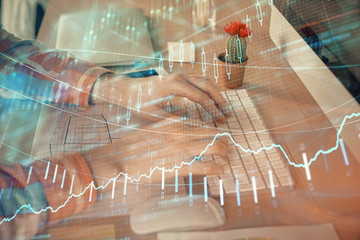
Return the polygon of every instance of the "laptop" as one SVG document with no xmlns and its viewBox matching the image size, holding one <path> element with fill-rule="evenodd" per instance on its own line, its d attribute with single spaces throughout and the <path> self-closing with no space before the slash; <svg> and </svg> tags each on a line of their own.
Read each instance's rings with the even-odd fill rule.
<svg viewBox="0 0 360 240">
<path fill-rule="evenodd" d="M 77 58 L 94 63 L 101 66 L 146 65 L 154 62 L 154 52 L 148 28 L 147 19 L 143 13 L 142 9 L 136 8 L 130 8 L 128 9 L 111 9 L 103 11 L 78 12 L 62 14 L 59 19 L 57 36 L 55 48 L 66 50 L 73 54 Z"/>
<path fill-rule="evenodd" d="M 360 105 L 344 86 L 343 86 L 339 80 L 309 46 L 282 14 L 276 6 L 272 4 L 271 9 L 270 31 L 269 31 L 271 39 L 304 85 L 330 122 L 329 130 L 325 131 L 318 131 L 317 135 L 308 133 L 289 134 L 285 139 L 285 143 L 292 156 L 293 161 L 301 162 L 303 152 L 307 152 L 308 156 L 312 157 L 320 150 L 318 146 L 324 138 L 333 144 L 325 147 L 321 150 L 327 150 L 335 146 L 339 157 L 334 158 L 334 154 L 320 154 L 317 161 L 314 161 L 310 168 L 312 176 L 309 180 L 304 170 L 299 170 L 307 183 L 308 181 L 313 198 L 320 208 L 332 214 L 356 214 L 360 213 L 360 185 L 359 187 L 360 177 L 359 173 L 360 167 L 360 141 L 356 123 L 360 119 L 353 114 L 360 114 Z M 299 146 L 298 142 L 303 142 L 306 147 L 305 151 Z M 335 131 L 340 132 L 339 136 L 335 136 Z M 334 131 L 329 134 L 328 131 Z"/>
<path fill-rule="evenodd" d="M 356 215 L 360 210 L 359 164 L 360 160 L 359 136 L 356 132 L 354 123 L 346 126 L 353 113 L 360 113 L 360 106 L 347 90 L 289 23 L 274 5 L 271 5 L 270 37 L 283 56 L 287 61 L 328 119 L 331 125 L 326 131 L 311 133 L 290 133 L 285 136 L 283 141 L 279 144 L 282 148 L 263 149 L 276 143 L 269 134 L 262 118 L 245 89 L 225 91 L 221 93 L 231 106 L 233 116 L 223 124 L 216 123 L 209 114 L 199 105 L 184 99 L 179 99 L 169 103 L 168 109 L 185 109 L 185 117 L 201 120 L 208 125 L 228 134 L 235 141 L 228 141 L 228 162 L 216 156 L 208 157 L 202 157 L 202 161 L 214 161 L 224 167 L 224 173 L 221 177 L 215 176 L 204 176 L 204 193 L 219 196 L 220 200 L 220 205 L 224 205 L 224 195 L 234 194 L 240 207 L 240 195 L 247 193 L 253 195 L 253 202 L 258 203 L 258 194 L 267 193 L 275 197 L 278 192 L 290 192 L 295 188 L 298 181 L 307 187 L 316 204 L 322 209 L 331 214 L 343 214 Z M 308 165 L 303 162 L 308 162 L 321 150 L 331 152 L 338 152 L 331 154 L 321 154 L 313 161 L 309 167 L 298 167 L 290 165 Z M 340 135 L 336 137 L 336 131 L 340 131 Z M 336 149 L 330 150 L 335 145 Z M 355 117 L 352 121 L 359 119 Z"/>
</svg>

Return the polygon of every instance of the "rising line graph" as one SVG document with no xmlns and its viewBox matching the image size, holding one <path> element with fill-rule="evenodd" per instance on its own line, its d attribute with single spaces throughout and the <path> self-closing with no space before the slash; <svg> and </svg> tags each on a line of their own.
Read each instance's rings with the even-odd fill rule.
<svg viewBox="0 0 360 240">
<path fill-rule="evenodd" d="M 0 221 L 0 225 L 5 222 L 9 222 L 15 218 L 19 214 L 21 210 L 25 208 L 29 209 L 32 213 L 39 214 L 49 210 L 54 213 L 58 211 L 66 205 L 72 198 L 76 197 L 80 197 L 85 194 L 86 191 L 94 189 L 95 190 L 104 189 L 110 184 L 115 181 L 121 176 L 125 176 L 125 181 L 135 182 L 139 182 L 143 178 L 150 178 L 155 171 L 159 171 L 172 172 L 176 169 L 180 169 L 185 165 L 190 165 L 201 158 L 204 153 L 212 146 L 219 137 L 224 136 L 228 136 L 232 143 L 236 146 L 245 152 L 257 154 L 265 150 L 270 150 L 274 148 L 279 148 L 287 160 L 290 165 L 298 168 L 302 167 L 303 168 L 308 167 L 317 159 L 320 154 L 326 155 L 331 153 L 339 148 L 340 142 L 340 135 L 347 120 L 356 117 L 360 117 L 360 113 L 354 113 L 345 116 L 341 123 L 339 130 L 337 132 L 337 137 L 335 145 L 327 150 L 320 149 L 308 162 L 307 167 L 303 164 L 297 164 L 291 161 L 289 157 L 286 153 L 282 146 L 277 144 L 273 144 L 267 147 L 263 147 L 257 150 L 247 149 L 236 143 L 230 134 L 226 132 L 216 134 L 213 139 L 199 155 L 193 158 L 190 162 L 186 162 L 182 161 L 180 165 L 175 166 L 169 169 L 165 169 L 162 167 L 157 166 L 151 169 L 150 174 L 141 174 L 136 178 L 132 178 L 128 177 L 127 173 L 121 172 L 115 177 L 110 179 L 105 185 L 95 186 L 94 181 L 86 187 L 84 189 L 81 193 L 77 194 L 72 193 L 63 204 L 55 208 L 48 206 L 39 210 L 35 210 L 30 204 L 25 204 L 20 207 L 15 213 L 12 217 L 4 218 Z"/>
</svg>

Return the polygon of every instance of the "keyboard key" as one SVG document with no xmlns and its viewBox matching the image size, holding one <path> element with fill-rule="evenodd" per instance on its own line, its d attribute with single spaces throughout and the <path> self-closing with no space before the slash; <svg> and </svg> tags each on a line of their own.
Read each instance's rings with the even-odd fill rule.
<svg viewBox="0 0 360 240">
<path fill-rule="evenodd" d="M 243 103 L 243 105 L 246 109 L 249 108 L 253 108 L 254 106 L 252 102 L 247 102 L 249 103 Z"/>
<path fill-rule="evenodd" d="M 261 151 L 256 154 L 254 154 L 255 158 L 257 159 L 266 158 L 266 155 L 264 151 Z"/>
<path fill-rule="evenodd" d="M 229 97 L 230 100 L 233 107 L 234 112 L 235 111 L 238 109 L 239 109 L 243 108 L 243 104 L 239 101 L 237 97 L 236 98 L 235 96 L 233 101 L 231 98 L 233 98 L 233 97 Z"/>
<path fill-rule="evenodd" d="M 250 117 L 252 121 L 251 121 L 254 126 L 261 125 L 263 125 L 263 122 L 259 119 L 254 119 L 254 115 L 251 115 Z"/>
<path fill-rule="evenodd" d="M 270 182 L 269 175 L 267 174 L 263 174 L 264 179 L 267 187 L 270 188 L 271 186 L 270 187 Z M 279 182 L 276 177 L 276 175 L 275 177 L 273 172 L 273 179 L 274 187 L 279 187 Z"/>
<path fill-rule="evenodd" d="M 241 150 L 240 148 L 239 151 L 241 158 L 245 157 L 246 156 L 253 155 L 249 152 L 246 152 Z"/>
<path fill-rule="evenodd" d="M 239 120 L 241 124 L 251 124 L 250 120 L 249 119 L 246 114 L 245 112 L 243 116 L 238 116 Z"/>
<path fill-rule="evenodd" d="M 244 135 L 235 135 L 234 137 L 233 135 L 233 140 L 234 138 L 235 142 L 239 143 L 237 142 L 244 142 L 245 140 L 245 139 Z"/>
<path fill-rule="evenodd" d="M 242 158 L 242 161 L 245 163 L 243 164 L 255 163 L 255 158 L 254 160 L 253 156 L 249 155 L 250 156 L 246 156 Z"/>
<path fill-rule="evenodd" d="M 249 114 L 249 119 L 250 117 L 251 121 L 255 121 L 259 120 L 261 124 L 263 124 L 259 115 L 257 114 Z"/>
<path fill-rule="evenodd" d="M 256 161 L 257 163 L 260 168 L 266 166 L 270 166 L 270 163 L 267 158 L 259 158 L 261 159 L 256 159 Z"/>
<path fill-rule="evenodd" d="M 233 176 L 235 176 L 235 177 L 239 182 L 239 184 L 245 184 L 250 182 L 248 176 L 245 174 L 237 174 Z"/>
<path fill-rule="evenodd" d="M 250 179 L 253 177 L 255 177 L 256 180 L 261 179 L 262 179 L 262 175 L 261 174 L 258 170 L 256 171 L 251 172 L 248 174 Z"/>
<path fill-rule="evenodd" d="M 237 151 L 235 149 L 235 152 L 230 152 L 228 153 L 228 157 L 230 161 L 235 159 L 239 159 L 239 155 Z"/>
<path fill-rule="evenodd" d="M 228 97 L 231 96 L 236 96 L 237 95 L 235 91 L 236 90 L 228 90 L 230 91 L 226 91 L 226 93 Z"/>
<path fill-rule="evenodd" d="M 277 153 L 272 153 L 268 154 L 268 157 L 271 162 L 274 161 L 281 160 L 281 159 L 280 155 L 276 152 Z"/>
<path fill-rule="evenodd" d="M 255 136 L 253 137 L 247 137 L 247 139 L 250 144 L 253 143 L 258 143 L 259 141 L 257 137 Z"/>
<path fill-rule="evenodd" d="M 224 172 L 225 174 L 230 173 L 231 173 L 231 169 L 229 165 L 225 165 L 223 166 Z"/>
<path fill-rule="evenodd" d="M 245 164 L 245 169 L 248 170 L 246 171 L 250 173 L 253 172 L 258 171 L 258 168 L 256 164 L 254 163 L 248 163 L 250 164 Z"/>
<path fill-rule="evenodd" d="M 233 167 L 231 168 L 237 167 L 241 167 L 243 165 L 240 159 L 232 159 L 234 160 L 230 160 L 230 165 Z"/>
<path fill-rule="evenodd" d="M 233 167 L 233 173 L 235 177 L 239 175 L 245 175 L 245 176 L 247 175 L 245 170 L 244 167 L 240 166 L 236 167 Z"/>
<path fill-rule="evenodd" d="M 236 94 L 237 93 L 239 97 L 247 97 L 248 95 L 247 91 L 243 89 L 239 90 L 236 90 Z"/>
<path fill-rule="evenodd" d="M 282 186 L 289 186 L 293 185 L 293 183 L 291 177 L 287 176 L 283 177 L 279 177 L 279 181 Z"/>
<path fill-rule="evenodd" d="M 275 169 L 276 174 L 279 178 L 281 177 L 285 177 L 289 176 L 289 174 L 287 170 L 283 168 L 279 168 L 281 169 Z"/>
<path fill-rule="evenodd" d="M 277 152 L 276 147 L 274 147 L 268 150 L 266 150 L 264 151 L 268 154 L 272 153 L 276 153 Z"/>
<path fill-rule="evenodd" d="M 256 125 L 258 126 L 254 126 L 256 131 L 265 131 L 266 130 L 265 126 L 261 125 Z"/>
<path fill-rule="evenodd" d="M 250 97 L 242 97 L 241 99 L 242 103 L 251 103 L 252 102 Z"/>
<path fill-rule="evenodd" d="M 253 132 L 246 132 L 245 135 L 247 138 L 252 137 L 256 137 L 256 134 Z"/>
<path fill-rule="evenodd" d="M 224 180 L 226 179 L 224 179 L 223 181 L 223 185 L 225 193 L 228 194 L 234 193 L 236 192 L 236 188 L 235 183 L 233 178 L 229 179 Z"/>
<path fill-rule="evenodd" d="M 272 167 L 275 169 L 284 168 L 284 164 L 283 161 L 279 160 L 277 161 L 275 161 L 271 162 Z"/>
<path fill-rule="evenodd" d="M 250 124 L 245 124 L 247 125 L 242 125 L 242 129 L 245 131 L 250 132 L 254 131 L 254 129 L 252 125 Z"/>
<path fill-rule="evenodd" d="M 250 148 L 249 147 L 249 145 L 245 142 L 239 141 L 241 142 L 235 142 L 243 148 L 246 149 Z M 238 147 L 239 151 L 243 152 L 242 151 L 241 148 Z"/>
<path fill-rule="evenodd" d="M 270 139 L 264 139 L 260 140 L 263 146 L 268 147 L 270 147 L 273 143 L 274 142 Z"/>
<path fill-rule="evenodd" d="M 243 110 L 236 110 L 235 113 L 238 118 L 239 118 L 240 123 L 241 122 L 245 120 L 240 120 L 241 119 L 246 119 L 246 122 L 249 123 L 250 123 L 248 120 L 247 115 L 246 117 L 246 112 Z"/>
<path fill-rule="evenodd" d="M 238 120 L 234 114 L 231 115 L 233 116 L 226 118 L 227 123 L 238 123 Z"/>
<path fill-rule="evenodd" d="M 268 173 L 269 170 L 273 170 L 272 169 L 270 165 L 266 165 L 261 167 L 260 166 L 260 170 L 263 175 Z"/>
<path fill-rule="evenodd" d="M 256 188 L 257 190 L 261 190 L 266 188 L 265 182 L 261 179 L 256 179 Z"/>
<path fill-rule="evenodd" d="M 236 103 L 240 103 L 239 102 L 238 100 L 239 100 L 237 95 L 228 95 L 228 99 L 229 99 L 232 105 Z"/>
<path fill-rule="evenodd" d="M 260 139 L 266 139 L 271 137 L 269 133 L 265 132 L 258 132 L 257 134 Z"/>
<path fill-rule="evenodd" d="M 257 151 L 262 148 L 261 144 L 259 142 L 257 143 L 251 143 L 249 144 L 251 149 L 254 151 Z"/>
<path fill-rule="evenodd" d="M 229 122 L 228 124 L 231 130 L 232 129 L 239 129 L 240 125 L 238 122 Z"/>
<path fill-rule="evenodd" d="M 240 183 L 240 180 L 239 182 L 239 186 L 240 192 L 244 192 L 251 191 L 253 190 L 252 183 Z"/>
<path fill-rule="evenodd" d="M 224 174 L 223 173 L 221 177 L 224 181 L 227 180 L 232 180 L 233 178 L 233 177 L 232 173 L 225 173 Z"/>
<path fill-rule="evenodd" d="M 251 114 L 257 114 L 257 112 L 255 108 L 246 108 L 246 112 L 250 115 Z"/>
</svg>

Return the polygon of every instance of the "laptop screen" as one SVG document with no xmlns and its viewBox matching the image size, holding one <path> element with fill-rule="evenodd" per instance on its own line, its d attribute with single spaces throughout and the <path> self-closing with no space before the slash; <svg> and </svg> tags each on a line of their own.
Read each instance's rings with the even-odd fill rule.
<svg viewBox="0 0 360 240">
<path fill-rule="evenodd" d="M 360 47 L 358 41 L 360 34 L 358 30 L 360 22 L 360 3 L 357 1 L 346 0 L 324 1 L 316 1 L 306 0 L 304 1 L 274 1 L 274 4 L 286 19 L 318 56 L 356 100 L 360 103 L 360 55 L 359 57 Z"/>
</svg>

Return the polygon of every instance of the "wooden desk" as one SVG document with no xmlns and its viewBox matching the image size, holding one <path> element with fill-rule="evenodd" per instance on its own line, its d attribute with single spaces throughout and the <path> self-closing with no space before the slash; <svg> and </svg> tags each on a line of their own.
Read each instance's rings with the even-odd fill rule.
<svg viewBox="0 0 360 240">
<path fill-rule="evenodd" d="M 179 2 L 178 13 L 174 1 L 172 21 L 168 21 L 169 15 L 161 10 L 165 3 L 164 1 L 137 1 L 127 2 L 111 2 L 116 7 L 142 7 L 146 15 L 150 17 L 150 28 L 152 32 L 154 48 L 167 56 L 166 45 L 168 41 L 193 41 L 196 45 L 196 62 L 193 68 L 191 64 L 186 63 L 181 67 L 179 63 L 174 63 L 173 72 L 181 73 L 187 75 L 202 75 L 200 58 L 202 46 L 206 52 L 206 61 L 211 64 L 214 53 L 224 52 L 226 36 L 222 28 L 226 23 L 232 20 L 245 20 L 247 14 L 251 19 L 253 37 L 248 43 L 248 51 L 249 61 L 247 66 L 243 88 L 246 88 L 253 99 L 269 130 L 277 143 L 282 144 L 291 156 L 291 160 L 297 163 L 303 163 L 299 153 L 295 153 L 294 145 L 305 144 L 305 150 L 310 157 L 321 148 L 327 149 L 333 146 L 336 140 L 336 133 L 328 120 L 295 73 L 277 50 L 266 51 L 275 47 L 269 36 L 269 25 L 270 12 L 268 7 L 264 5 L 263 10 L 264 19 L 262 27 L 255 17 L 256 9 L 251 1 L 215 1 L 219 9 L 217 13 L 217 19 L 223 19 L 217 22 L 216 30 L 212 32 L 195 32 L 191 25 L 191 5 L 188 0 Z M 290 193 L 277 193 L 276 199 L 279 206 L 274 208 L 270 194 L 263 194 L 259 196 L 259 203 L 255 205 L 250 194 L 242 196 L 242 206 L 237 208 L 235 197 L 229 196 L 225 197 L 226 224 L 214 230 L 263 226 L 308 225 L 329 222 L 333 223 L 341 239 L 357 239 L 360 235 L 360 219 L 357 213 L 342 215 L 330 214 L 324 206 L 327 198 L 321 197 L 322 191 L 327 192 L 340 183 L 345 185 L 359 182 L 359 167 L 353 156 L 349 156 L 351 163 L 349 168 L 338 162 L 343 160 L 339 149 L 326 156 L 330 171 L 325 171 L 323 160 L 315 161 L 311 167 L 313 179 L 310 183 L 304 180 L 304 170 L 292 167 L 289 168 L 295 178 L 296 184 L 294 191 Z M 81 229 L 85 232 L 90 233 L 94 226 L 114 224 L 116 229 L 116 237 L 130 237 L 134 239 L 140 239 L 151 238 L 156 236 L 135 236 L 129 227 L 128 216 L 110 218 L 81 220 L 60 223 L 50 228 L 49 232 L 59 239 L 68 237 L 62 230 L 67 229 Z M 100 2 L 92 0 L 83 1 L 53 0 L 49 5 L 38 38 L 50 47 L 54 47 L 56 36 L 56 23 L 60 14 L 66 12 L 91 9 L 93 3 Z M 331 202 L 338 201 L 339 208 L 349 208 L 354 207 L 354 201 L 347 202 L 347 197 L 340 198 L 346 194 L 346 188 L 343 193 L 339 193 L 339 199 L 330 200 L 332 196 L 327 199 Z M 98 9 L 107 9 L 107 4 L 98 4 Z M 339 117 L 344 116 L 345 110 L 339 108 Z M 345 126 L 354 128 L 354 132 L 358 134 L 355 124 Z M 206 75 L 211 77 L 213 73 L 210 68 Z M 165 69 L 170 72 L 166 63 L 164 62 Z M 160 12 L 152 11 L 160 8 Z M 193 190 L 201 192 L 201 188 Z M 351 176 L 347 176 L 351 170 Z M 311 194 L 309 187 L 313 189 Z"/>
</svg>

